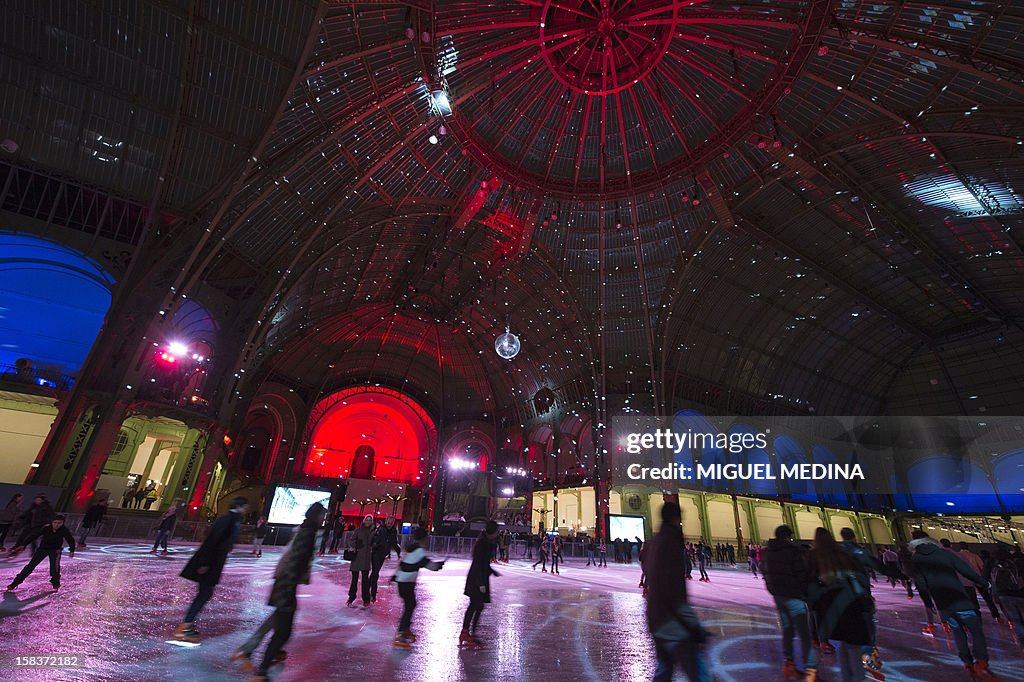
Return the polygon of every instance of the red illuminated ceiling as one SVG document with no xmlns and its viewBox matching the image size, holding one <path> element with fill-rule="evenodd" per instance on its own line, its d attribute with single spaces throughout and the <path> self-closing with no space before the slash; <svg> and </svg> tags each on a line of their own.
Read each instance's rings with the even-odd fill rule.
<svg viewBox="0 0 1024 682">
<path fill-rule="evenodd" d="M 421 407 L 397 392 L 381 388 L 355 388 L 334 394 L 318 403 L 310 420 L 314 423 L 310 445 L 303 468 L 307 476 L 322 478 L 358 478 L 406 483 L 415 486 L 423 483 L 436 447 L 436 432 L 432 420 Z"/>
</svg>

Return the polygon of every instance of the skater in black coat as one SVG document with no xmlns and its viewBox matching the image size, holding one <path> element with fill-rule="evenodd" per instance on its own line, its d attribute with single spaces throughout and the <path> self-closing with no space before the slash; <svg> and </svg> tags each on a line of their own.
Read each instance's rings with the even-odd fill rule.
<svg viewBox="0 0 1024 682">
<path fill-rule="evenodd" d="M 178 627 L 174 634 L 175 639 L 193 642 L 198 641 L 198 633 L 194 625 L 194 621 L 202 609 L 212 596 L 215 588 L 219 581 L 228 555 L 233 547 L 241 520 L 248 508 L 248 503 L 245 497 L 236 497 L 230 503 L 229 512 L 216 519 L 212 525 L 206 538 L 181 572 L 181 576 L 198 584 L 198 591 L 186 614 L 184 621 Z"/>
<path fill-rule="evenodd" d="M 493 546 L 497 539 L 498 527 L 496 522 L 489 520 L 473 548 L 472 561 L 467 577 L 464 592 L 469 597 L 470 602 L 464 615 L 463 626 L 459 639 L 459 645 L 467 644 L 481 648 L 484 644 L 475 634 L 484 605 L 490 602 L 490 577 L 501 575 L 492 569 L 490 559 Z"/>
<path fill-rule="evenodd" d="M 32 505 L 21 514 L 20 521 L 24 525 L 16 545 L 22 548 L 35 540 L 29 540 L 28 536 L 52 521 L 55 517 L 55 513 L 45 495 L 40 494 L 35 497 Z M 12 555 L 17 553 L 12 550 Z"/>
<path fill-rule="evenodd" d="M 81 548 L 86 546 L 86 540 L 89 535 L 98 530 L 104 519 L 108 508 L 108 499 L 103 499 L 89 508 L 84 517 L 79 532 L 79 539 L 78 544 Z"/>
<path fill-rule="evenodd" d="M 398 542 L 398 531 L 396 527 L 396 521 L 394 517 L 388 517 L 383 524 L 377 527 L 371 539 L 371 572 L 369 577 L 370 603 L 376 603 L 380 571 L 384 563 L 390 556 L 391 551 L 394 550 L 397 558 L 401 558 L 401 548 Z"/>
<path fill-rule="evenodd" d="M 64 525 L 64 515 L 56 515 L 49 524 L 39 527 L 25 536 L 26 543 L 39 539 L 39 546 L 33 553 L 31 560 L 15 578 L 7 588 L 8 591 L 13 591 L 27 578 L 44 559 L 49 558 L 51 584 L 55 590 L 59 589 L 60 583 L 60 558 L 65 541 L 69 545 L 70 551 L 69 556 L 74 557 L 76 545 L 72 535 Z M 15 548 L 16 553 L 21 551 L 24 547 L 20 546 Z"/>
<path fill-rule="evenodd" d="M 231 659 L 241 661 L 246 672 L 252 672 L 251 655 L 270 631 L 275 632 L 269 643 L 258 671 L 252 681 L 265 680 L 270 665 L 285 658 L 283 647 L 290 637 L 297 608 L 297 588 L 299 584 L 309 584 L 312 562 L 316 548 L 317 533 L 324 524 L 326 510 L 322 504 L 316 502 L 307 510 L 304 520 L 278 564 L 274 574 L 275 580 L 268 603 L 276 609 L 244 644 L 235 651 Z"/>
</svg>

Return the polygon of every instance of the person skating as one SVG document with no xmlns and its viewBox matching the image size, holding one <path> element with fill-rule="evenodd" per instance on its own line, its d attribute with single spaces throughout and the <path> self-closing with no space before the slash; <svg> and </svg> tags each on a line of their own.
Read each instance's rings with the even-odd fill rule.
<svg viewBox="0 0 1024 682">
<path fill-rule="evenodd" d="M 491 549 L 497 538 L 498 527 L 496 521 L 488 521 L 473 548 L 472 559 L 465 585 L 464 594 L 469 597 L 469 604 L 464 615 L 462 630 L 459 637 L 459 646 L 465 644 L 476 647 L 484 647 L 484 643 L 476 634 L 481 614 L 485 604 L 490 603 L 490 576 L 500 576 L 490 565 Z"/>
<path fill-rule="evenodd" d="M 607 542 L 603 536 L 598 543 L 598 554 L 599 560 L 598 567 L 603 567 L 607 568 L 607 562 L 606 558 L 607 554 Z"/>
<path fill-rule="evenodd" d="M 819 527 L 815 533 L 813 545 L 808 555 L 808 604 L 814 613 L 817 641 L 840 640 L 839 655 L 842 682 L 863 679 L 867 673 L 861 654 L 863 648 L 871 643 L 871 630 L 869 622 L 869 579 L 857 560 L 842 548 L 827 530 Z M 816 671 L 808 670 L 807 681 L 817 680 Z"/>
<path fill-rule="evenodd" d="M 280 560 L 274 574 L 275 579 L 268 602 L 275 609 L 254 633 L 232 654 L 232 660 L 239 660 L 246 672 L 253 672 L 252 654 L 269 632 L 274 631 L 252 682 L 266 680 L 269 667 L 285 658 L 284 646 L 290 638 L 297 609 L 297 589 L 299 584 L 309 584 L 312 563 L 316 548 L 317 533 L 324 524 L 326 509 L 321 503 L 315 503 L 306 510 L 305 517 Z"/>
<path fill-rule="evenodd" d="M 982 596 L 990 612 L 996 623 L 1001 623 L 1000 613 L 988 586 L 988 579 L 984 580 L 986 585 L 978 588 L 962 577 L 962 582 L 975 603 L 978 604 L 978 593 Z M 957 548 L 953 549 L 977 574 L 985 578 L 984 560 L 977 554 L 970 551 L 968 543 L 960 541 Z M 978 610 L 980 611 L 980 604 Z"/>
<path fill-rule="evenodd" d="M 748 548 L 748 563 L 751 574 L 754 578 L 758 578 L 759 562 L 759 547 L 752 544 Z"/>
<path fill-rule="evenodd" d="M 5 544 L 7 536 L 16 520 L 18 519 L 22 512 L 22 505 L 24 497 L 22 493 L 15 493 L 0 514 L 0 551 L 6 550 Z"/>
<path fill-rule="evenodd" d="M 267 534 L 269 530 L 265 517 L 260 516 L 257 521 L 254 527 L 253 534 L 252 555 L 258 557 L 262 557 L 262 546 Z"/>
<path fill-rule="evenodd" d="M 181 641 L 198 642 L 199 636 L 194 622 L 203 608 L 213 595 L 215 587 L 219 582 L 228 556 L 234 545 L 241 519 L 248 509 L 248 501 L 243 497 L 235 497 L 230 503 L 228 512 L 216 519 L 212 525 L 207 536 L 181 572 L 182 577 L 197 583 L 198 588 L 196 596 L 190 605 L 182 622 L 174 632 L 174 638 Z"/>
<path fill-rule="evenodd" d="M 161 556 L 169 555 L 168 542 L 176 526 L 178 502 L 176 499 L 169 508 L 160 517 L 156 526 L 157 535 L 150 553 L 157 553 L 158 549 L 162 546 Z"/>
<path fill-rule="evenodd" d="M 60 566 L 60 559 L 65 541 L 69 547 L 69 557 L 73 557 L 76 550 L 76 544 L 74 538 L 64 525 L 65 517 L 57 514 L 48 524 L 39 527 L 22 536 L 27 543 L 38 539 L 39 543 L 27 565 L 18 574 L 7 587 L 7 591 L 13 591 L 29 576 L 44 559 L 49 559 L 50 579 L 54 590 L 59 590 L 61 577 Z M 22 550 L 25 546 L 18 546 L 17 550 Z"/>
<path fill-rule="evenodd" d="M 1023 566 L 1014 561 L 1005 546 L 999 546 L 991 569 L 992 581 L 992 590 L 995 598 L 1001 605 L 1009 626 L 1014 629 L 1019 644 L 1024 647 L 1024 577 Z"/>
<path fill-rule="evenodd" d="M 542 567 L 542 572 L 547 572 L 547 560 L 551 544 L 549 539 L 545 533 L 542 538 L 538 548 L 538 559 L 532 566 L 534 571 L 539 563 Z"/>
<path fill-rule="evenodd" d="M 372 567 L 371 558 L 372 549 L 371 544 L 373 535 L 375 531 L 372 515 L 367 514 L 364 518 L 361 526 L 354 531 L 348 541 L 349 548 L 356 552 L 350 563 L 351 580 L 347 604 L 351 608 L 354 604 L 361 575 L 361 595 L 364 608 L 369 608 L 371 603 L 369 575 Z"/>
<path fill-rule="evenodd" d="M 678 503 L 669 501 L 664 504 L 661 511 L 662 523 L 660 530 L 649 543 L 645 555 L 648 596 L 646 603 L 646 615 L 649 631 L 654 639 L 657 667 L 653 678 L 655 682 L 669 682 L 676 667 L 680 668 L 691 682 L 711 682 L 711 672 L 703 653 L 703 648 L 708 635 L 692 607 L 688 604 L 684 562 L 685 548 L 681 525 L 681 511 Z"/>
<path fill-rule="evenodd" d="M 596 546 L 594 539 L 592 537 L 587 539 L 585 545 L 585 549 L 587 556 L 587 562 L 586 567 L 593 565 L 596 567 L 597 563 L 595 556 Z"/>
<path fill-rule="evenodd" d="M 768 541 L 764 551 L 761 568 L 767 590 L 773 596 L 782 630 L 783 676 L 785 680 L 798 680 L 814 674 L 817 668 L 816 651 L 812 645 L 807 598 L 807 590 L 809 581 L 806 556 L 802 547 L 793 542 L 793 531 L 788 525 L 781 525 L 775 529 L 774 538 Z M 805 673 L 800 673 L 795 664 L 793 641 L 794 633 L 799 637 Z"/>
<path fill-rule="evenodd" d="M 881 682 L 885 681 L 885 676 L 882 672 L 883 662 L 877 646 L 876 609 L 871 590 L 872 581 L 871 576 L 877 572 L 887 575 L 892 572 L 901 580 L 905 578 L 909 583 L 910 579 L 904 576 L 898 565 L 883 565 L 857 542 L 856 535 L 852 528 L 844 527 L 840 532 L 842 549 L 855 559 L 864 578 L 863 582 L 867 587 L 867 594 L 870 599 L 865 600 L 870 638 L 869 644 L 864 646 L 862 653 L 862 661 L 867 675 L 876 681 Z"/>
<path fill-rule="evenodd" d="M 952 631 L 960 658 L 970 679 L 992 682 L 999 679 L 989 670 L 987 644 L 979 613 L 960 579 L 962 575 L 978 586 L 985 585 L 984 580 L 956 553 L 944 549 L 923 530 L 913 530 L 910 546 L 914 551 L 913 562 L 914 577 L 930 594 L 943 619 Z M 969 646 L 966 631 L 970 631 L 972 641 Z"/>
<path fill-rule="evenodd" d="M 562 541 L 560 535 L 556 534 L 552 540 L 550 557 L 551 559 L 551 574 L 560 574 L 559 569 L 559 565 L 562 560 Z"/>
<path fill-rule="evenodd" d="M 89 508 L 84 516 L 79 532 L 78 548 L 83 548 L 87 546 L 86 541 L 89 535 L 98 530 L 105 517 L 109 503 L 108 499 L 104 498 Z"/>
<path fill-rule="evenodd" d="M 394 647 L 407 649 L 417 640 L 411 629 L 412 618 L 417 605 L 415 594 L 416 582 L 419 570 L 423 568 L 434 571 L 440 570 L 444 566 L 444 561 L 432 561 L 427 556 L 424 546 L 428 531 L 420 527 L 413 531 L 411 542 L 406 547 L 406 554 L 405 559 L 400 561 L 398 569 L 392 579 L 397 585 L 399 594 L 403 601 L 403 610 L 393 644 Z"/>
<path fill-rule="evenodd" d="M 707 557 L 704 550 L 704 546 L 702 542 L 700 542 L 695 546 L 696 559 L 699 572 L 701 577 L 700 577 L 699 581 L 704 582 L 710 582 L 710 580 L 706 569 Z"/>
<path fill-rule="evenodd" d="M 17 556 L 28 544 L 33 543 L 33 551 L 38 548 L 35 545 L 39 540 L 27 540 L 28 535 L 51 522 L 56 517 L 53 509 L 45 495 L 40 494 L 34 497 L 32 505 L 21 514 L 20 518 L 22 529 L 14 549 L 11 550 L 10 556 Z"/>
<path fill-rule="evenodd" d="M 385 562 L 390 556 L 392 549 L 396 554 L 396 558 L 401 559 L 401 548 L 398 542 L 398 531 L 395 517 L 388 517 L 385 522 L 376 528 L 371 539 L 371 571 L 369 579 L 371 603 L 376 603 L 380 570 Z"/>
</svg>

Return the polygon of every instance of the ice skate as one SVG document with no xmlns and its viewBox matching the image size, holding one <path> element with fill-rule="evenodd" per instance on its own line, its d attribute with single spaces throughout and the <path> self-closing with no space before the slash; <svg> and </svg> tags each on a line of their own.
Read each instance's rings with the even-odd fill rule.
<svg viewBox="0 0 1024 682">
<path fill-rule="evenodd" d="M 475 649 L 482 648 L 482 644 L 474 636 L 470 634 L 468 630 L 462 630 L 459 637 L 459 647 L 461 648 L 465 645 L 466 647 Z"/>
<path fill-rule="evenodd" d="M 414 643 L 418 640 L 417 636 L 410 630 L 406 630 L 403 634 L 406 639 L 407 640 Z"/>
<path fill-rule="evenodd" d="M 998 682 L 999 678 L 991 672 L 986 661 L 976 661 L 973 665 L 973 671 L 976 679 L 982 682 Z"/>
<path fill-rule="evenodd" d="M 167 556 L 170 554 L 169 550 L 164 550 L 159 554 L 162 556 Z"/>
<path fill-rule="evenodd" d="M 884 673 L 880 670 L 881 666 L 880 662 L 876 663 L 873 656 L 864 655 L 862 658 L 862 663 L 864 668 L 865 678 L 870 680 L 874 680 L 878 682 L 884 682 L 885 678 Z"/>
<path fill-rule="evenodd" d="M 803 678 L 803 676 L 797 668 L 792 660 L 785 660 L 783 667 L 783 677 L 787 682 L 799 680 Z"/>
<path fill-rule="evenodd" d="M 922 634 L 927 637 L 935 637 L 934 624 L 929 624 L 922 630 Z"/>
<path fill-rule="evenodd" d="M 12 583 L 7 586 L 5 590 L 7 592 L 13 592 L 17 589 L 17 585 L 16 585 Z"/>
<path fill-rule="evenodd" d="M 239 662 L 244 673 L 254 673 L 255 667 L 251 658 L 251 654 L 240 649 L 238 649 L 231 655 L 230 660 Z"/>
<path fill-rule="evenodd" d="M 198 643 L 200 639 L 198 632 L 193 623 L 183 623 L 178 626 L 173 635 L 175 640 L 193 643 Z"/>
<path fill-rule="evenodd" d="M 395 635 L 392 644 L 393 648 L 402 649 L 408 650 L 412 648 L 412 644 L 403 633 L 399 633 Z"/>
</svg>

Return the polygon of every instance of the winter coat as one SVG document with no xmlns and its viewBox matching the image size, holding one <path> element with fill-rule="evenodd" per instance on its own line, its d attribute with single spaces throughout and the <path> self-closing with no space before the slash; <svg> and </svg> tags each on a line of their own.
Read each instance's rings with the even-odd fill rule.
<svg viewBox="0 0 1024 682">
<path fill-rule="evenodd" d="M 253 534 L 254 538 L 263 539 L 265 538 L 269 531 L 269 527 L 268 524 L 264 523 L 254 527 Z"/>
<path fill-rule="evenodd" d="M 37 552 L 49 553 L 62 550 L 64 542 L 67 542 L 71 553 L 74 553 L 76 546 L 74 539 L 67 527 L 63 525 L 55 531 L 50 523 L 37 528 L 26 535 L 24 538 L 25 545 L 27 545 L 37 538 L 40 540 Z"/>
<path fill-rule="evenodd" d="M 173 533 L 176 525 L 177 517 L 175 512 L 167 511 L 161 518 L 158 523 L 157 528 L 158 531 L 166 531 Z"/>
<path fill-rule="evenodd" d="M 958 552 L 954 550 L 949 551 L 953 551 L 970 566 L 972 570 L 980 576 L 984 573 L 984 563 L 980 556 L 968 550 L 961 550 Z M 963 576 L 960 576 L 960 582 L 966 586 L 969 586 L 973 584 L 971 580 Z"/>
<path fill-rule="evenodd" d="M 297 588 L 299 584 L 310 584 L 310 570 L 316 546 L 318 527 L 309 521 L 304 521 L 296 533 L 287 550 L 280 560 L 274 573 L 275 581 L 267 604 L 277 608 L 295 610 L 297 606 Z"/>
<path fill-rule="evenodd" d="M 356 556 L 352 561 L 350 565 L 350 571 L 354 572 L 369 571 L 371 568 L 372 538 L 375 531 L 374 526 L 361 526 L 353 531 L 348 542 L 349 547 L 356 550 Z"/>
<path fill-rule="evenodd" d="M 0 514 L 0 524 L 13 524 L 14 522 L 19 516 L 21 512 L 21 500 L 17 500 L 12 498 Z"/>
<path fill-rule="evenodd" d="M 869 592 L 870 583 L 865 573 L 857 571 L 844 571 L 826 576 L 811 575 L 811 581 L 808 586 L 808 603 L 816 617 L 817 631 L 812 638 L 821 641 L 836 640 L 855 645 L 866 645 L 872 642 L 870 623 L 874 609 Z"/>
<path fill-rule="evenodd" d="M 374 557 L 381 559 L 390 555 L 392 549 L 400 556 L 401 550 L 398 540 L 398 527 L 388 528 L 386 524 L 381 524 L 375 531 L 371 540 L 371 552 Z"/>
<path fill-rule="evenodd" d="M 48 501 L 44 499 L 42 503 L 37 505 L 33 504 L 26 510 L 21 515 L 22 522 L 28 527 L 37 528 L 48 524 L 53 520 L 55 513 Z"/>
<path fill-rule="evenodd" d="M 185 578 L 206 586 L 214 586 L 218 584 L 228 555 L 233 547 L 241 517 L 237 511 L 230 511 L 215 520 L 206 538 L 185 566 L 180 575 Z M 204 573 L 198 573 L 201 567 L 208 568 Z"/>
<path fill-rule="evenodd" d="M 885 565 L 859 545 L 854 542 L 845 541 L 841 543 L 842 548 L 855 559 L 863 572 L 868 573 L 873 571 L 888 576 L 898 574 L 898 567 L 894 564 L 887 563 Z M 898 555 L 894 553 L 892 555 L 898 559 Z"/>
<path fill-rule="evenodd" d="M 764 575 L 765 584 L 769 593 L 776 597 L 806 600 L 809 579 L 807 565 L 806 554 L 803 548 L 794 542 L 773 538 L 766 545 L 763 562 L 760 567 Z"/>
<path fill-rule="evenodd" d="M 498 575 L 491 567 L 490 561 L 492 544 L 486 536 L 479 538 L 473 547 L 472 559 L 465 585 L 464 594 L 472 599 L 479 598 L 486 604 L 491 601 L 489 580 L 491 575 Z"/>
<path fill-rule="evenodd" d="M 406 556 L 400 563 L 398 569 L 392 579 L 396 582 L 408 582 L 415 583 L 420 569 L 425 568 L 434 571 L 440 570 L 444 562 L 432 561 L 427 557 L 425 549 L 416 542 L 413 542 L 406 547 Z"/>
<path fill-rule="evenodd" d="M 960 576 L 966 577 L 979 587 L 985 587 L 985 581 L 956 553 L 946 550 L 929 538 L 922 538 L 911 541 L 910 546 L 914 548 L 913 567 L 915 581 L 930 594 L 941 614 L 945 616 L 952 613 L 975 610 L 975 605 L 960 580 Z"/>
<path fill-rule="evenodd" d="M 102 522 L 107 511 L 107 506 L 102 504 L 93 504 L 88 510 L 83 518 L 82 527 L 85 528 L 94 528 L 99 526 Z"/>
</svg>

